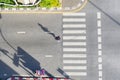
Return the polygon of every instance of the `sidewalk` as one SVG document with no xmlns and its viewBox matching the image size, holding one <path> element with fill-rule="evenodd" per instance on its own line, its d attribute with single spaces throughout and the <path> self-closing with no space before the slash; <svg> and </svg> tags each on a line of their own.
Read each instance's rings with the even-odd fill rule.
<svg viewBox="0 0 120 80">
<path fill-rule="evenodd" d="M 20 12 L 18 11 L 22 12 L 20 11 L 27 12 L 33 12 L 31 11 L 36 12 L 40 11 L 43 12 L 41 11 L 46 12 L 52 12 L 50 11 L 55 12 L 65 12 L 73 10 L 78 8 L 82 6 L 82 4 L 84 4 L 86 0 L 60 0 L 60 3 L 63 5 L 61 7 L 57 7 L 47 8 L 43 7 L 43 8 L 38 7 L 34 8 L 0 8 L 0 12 L 12 12 L 10 11 L 15 12 Z"/>
</svg>

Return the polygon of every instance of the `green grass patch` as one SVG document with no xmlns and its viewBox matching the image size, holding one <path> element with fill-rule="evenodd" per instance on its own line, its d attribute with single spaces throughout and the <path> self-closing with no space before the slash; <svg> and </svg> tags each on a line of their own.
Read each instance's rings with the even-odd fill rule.
<svg viewBox="0 0 120 80">
<path fill-rule="evenodd" d="M 40 8 L 41 7 L 45 7 L 47 8 L 56 7 L 60 7 L 61 6 L 61 2 L 60 4 L 59 0 L 40 0 L 42 1 L 38 4 Z"/>
<path fill-rule="evenodd" d="M 4 3 L 8 4 L 15 5 L 15 2 L 12 0 L 0 0 L 0 3 Z"/>
</svg>

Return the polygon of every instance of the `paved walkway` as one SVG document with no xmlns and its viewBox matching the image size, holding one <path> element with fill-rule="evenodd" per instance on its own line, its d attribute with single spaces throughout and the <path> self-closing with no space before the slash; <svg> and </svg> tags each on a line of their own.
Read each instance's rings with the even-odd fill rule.
<svg viewBox="0 0 120 80">
<path fill-rule="evenodd" d="M 27 12 L 30 11 L 34 12 L 35 11 L 36 12 L 37 11 L 50 12 L 48 11 L 57 12 L 64 12 L 73 10 L 81 7 L 82 5 L 82 4 L 86 3 L 86 0 L 61 0 L 62 4 L 62 6 L 57 8 L 55 7 L 49 9 L 45 8 L 35 7 L 37 8 L 0 8 L 0 12 L 1 11 L 5 12 L 3 11 L 7 12 L 14 11 L 18 11 L 16 12 L 22 11 L 26 12 L 27 10 Z"/>
</svg>

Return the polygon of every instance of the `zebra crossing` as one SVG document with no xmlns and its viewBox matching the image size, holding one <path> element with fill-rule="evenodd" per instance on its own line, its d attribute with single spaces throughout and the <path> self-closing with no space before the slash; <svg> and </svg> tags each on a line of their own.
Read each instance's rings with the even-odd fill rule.
<svg viewBox="0 0 120 80">
<path fill-rule="evenodd" d="M 67 75 L 75 77 L 74 76 L 82 77 L 80 76 L 87 76 L 87 58 L 86 60 L 87 56 L 86 51 L 87 51 L 86 46 L 87 45 L 86 42 L 86 23 L 85 25 L 86 19 L 86 13 L 83 12 L 79 13 L 63 13 L 63 45 L 62 43 L 63 47 L 63 69 Z"/>
</svg>

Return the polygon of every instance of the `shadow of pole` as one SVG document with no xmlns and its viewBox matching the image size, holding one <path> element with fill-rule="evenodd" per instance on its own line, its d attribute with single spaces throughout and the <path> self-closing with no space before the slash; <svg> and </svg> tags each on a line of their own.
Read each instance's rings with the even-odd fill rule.
<svg viewBox="0 0 120 80">
<path fill-rule="evenodd" d="M 19 65 L 21 67 L 26 71 L 32 75 L 34 75 L 26 69 L 21 65 L 18 63 L 19 61 L 19 59 L 17 55 L 18 54 L 14 55 L 14 59 L 10 57 L 10 56 L 5 53 L 3 54 L 6 54 L 12 61 L 13 59 L 13 63 L 17 66 Z M 18 50 L 13 47 L 5 38 L 2 32 L 1 27 L 0 29 L 0 34 L 1 36 L 8 46 L 10 46 L 17 54 Z M 1 48 L 1 52 L 4 52 L 6 51 L 3 51 Z M 17 61 L 18 62 L 16 62 L 16 61 Z"/>
<path fill-rule="evenodd" d="M 89 0 L 87 1 L 91 4 L 103 13 L 107 16 L 113 21 L 117 24 L 120 25 L 120 22 L 119 22 L 116 20 L 114 18 L 104 11 L 91 1 Z"/>
<path fill-rule="evenodd" d="M 1 20 L 2 16 L 0 13 L 0 18 Z"/>
<path fill-rule="evenodd" d="M 3 39 L 8 45 L 9 46 L 16 52 L 18 51 L 6 40 L 2 32 L 2 29 L 0 27 L 0 32 L 1 36 Z"/>
<path fill-rule="evenodd" d="M 17 55 L 21 56 L 23 57 L 19 57 L 21 60 L 22 65 L 30 70 L 34 73 L 36 70 L 40 70 L 41 69 L 40 62 L 36 60 L 36 59 L 23 49 L 21 47 L 17 47 L 17 52 L 18 50 Z"/>
<path fill-rule="evenodd" d="M 59 68 L 56 70 L 66 78 L 70 78 L 70 76 L 65 73 L 62 69 Z"/>
<path fill-rule="evenodd" d="M 55 78 L 55 76 L 54 76 L 47 71 L 45 69 L 45 74 L 50 77 Z"/>
</svg>

